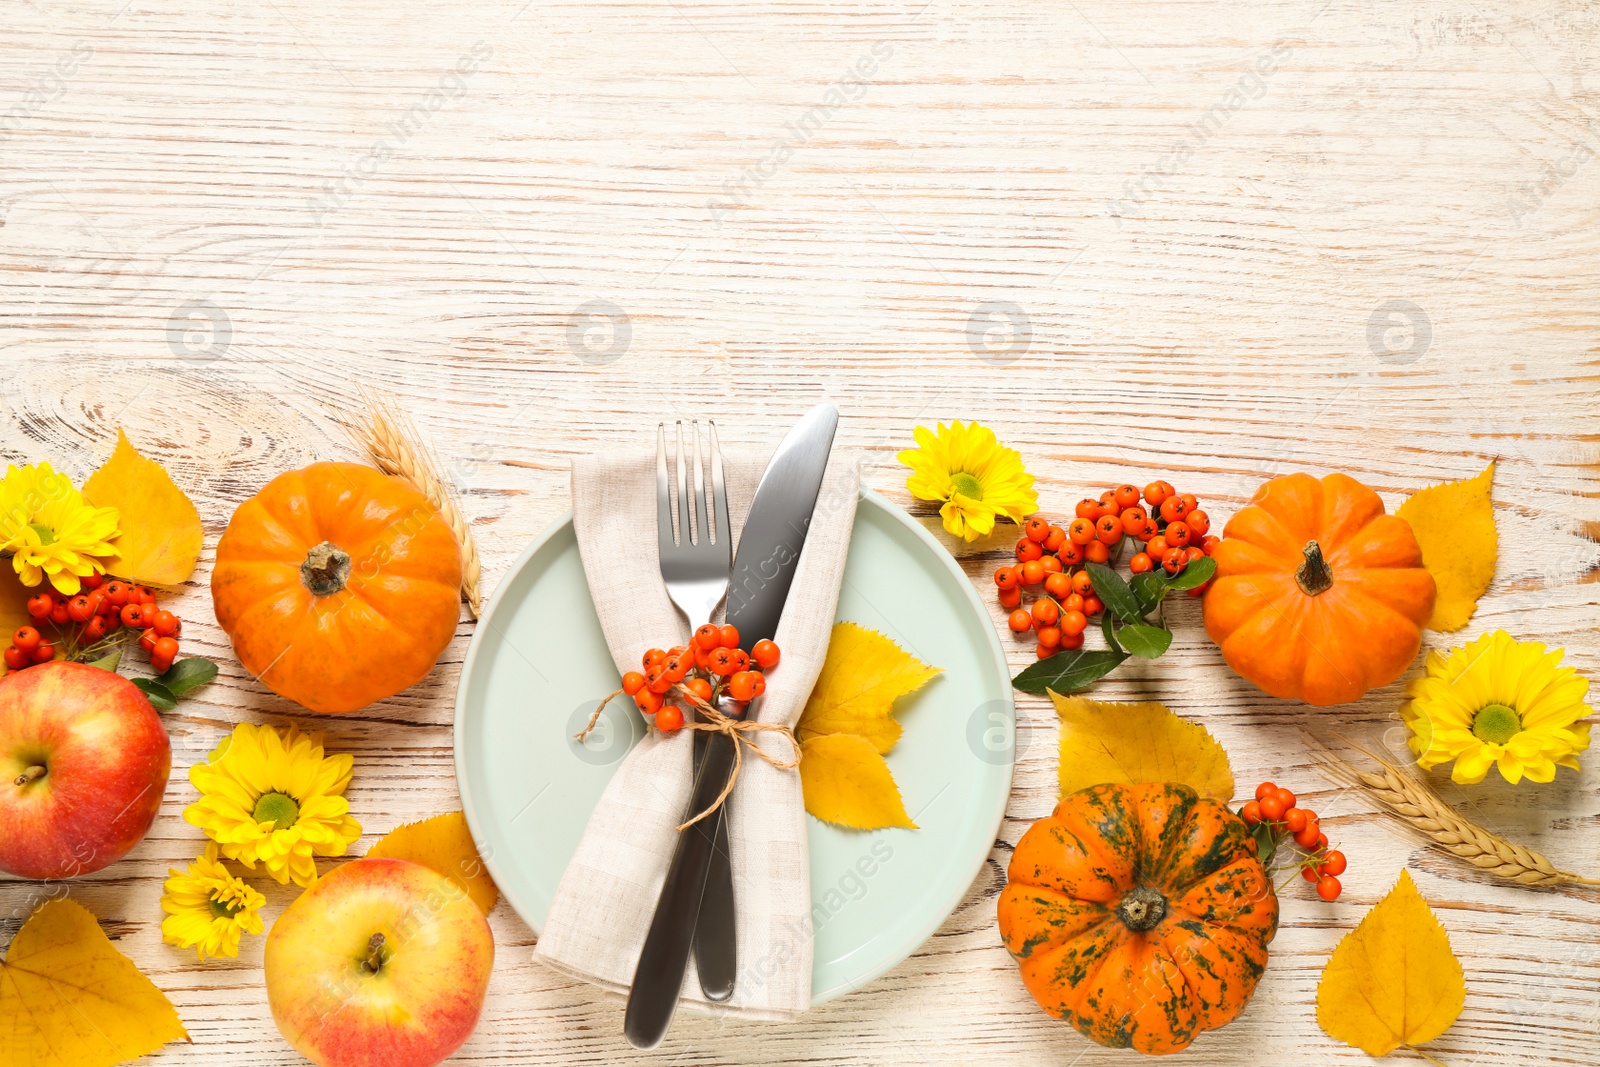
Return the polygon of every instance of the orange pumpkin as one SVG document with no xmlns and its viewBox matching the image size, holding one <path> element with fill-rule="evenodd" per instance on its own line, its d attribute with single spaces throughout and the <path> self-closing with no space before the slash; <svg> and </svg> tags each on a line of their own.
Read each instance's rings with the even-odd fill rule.
<svg viewBox="0 0 1600 1067">
<path fill-rule="evenodd" d="M 1062 798 L 1053 814 L 1033 824 L 1015 847 L 998 905 L 999 926 L 1005 945 L 1020 966 L 1023 982 L 1042 1008 L 1101 1045 L 1153 1054 L 1176 1053 L 1201 1033 L 1228 1024 L 1244 1009 L 1265 968 L 1278 919 L 1278 902 L 1259 860 L 1252 834 L 1224 805 L 1178 783 L 1098 784 Z"/>
<path fill-rule="evenodd" d="M 1376 492 L 1342 473 L 1319 480 L 1301 472 L 1271 480 L 1226 525 L 1223 540 L 1212 549 L 1217 572 L 1203 600 L 1205 626 L 1231 668 L 1269 694 L 1322 706 L 1351 701 L 1398 678 L 1416 658 L 1437 591 L 1408 522 L 1388 514 Z"/>
<path fill-rule="evenodd" d="M 459 616 L 461 557 L 455 535 L 433 506 L 406 481 L 358 464 L 324 462 L 280 475 L 238 508 L 219 544 L 211 584 L 216 619 L 229 635 L 242 665 L 275 692 L 319 713 L 346 713 L 398 692 L 423 679 L 453 636 Z"/>
</svg>

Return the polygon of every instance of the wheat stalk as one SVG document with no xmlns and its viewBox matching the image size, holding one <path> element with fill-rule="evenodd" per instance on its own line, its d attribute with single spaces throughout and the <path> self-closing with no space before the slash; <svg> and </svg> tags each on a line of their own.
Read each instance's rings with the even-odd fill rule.
<svg viewBox="0 0 1600 1067">
<path fill-rule="evenodd" d="M 439 475 L 436 457 L 423 444 L 415 426 L 396 401 L 363 390 L 361 394 L 365 410 L 361 419 L 340 418 L 341 422 L 356 444 L 367 451 L 378 468 L 388 474 L 401 477 L 411 482 L 439 512 L 456 536 L 462 555 L 462 593 L 475 620 L 480 614 L 480 561 L 472 533 L 454 497 Z"/>
<path fill-rule="evenodd" d="M 1317 754 L 1323 772 L 1334 781 L 1363 789 L 1380 807 L 1439 849 L 1491 875 L 1524 886 L 1547 887 L 1572 884 L 1600 887 L 1600 881 L 1556 868 L 1544 855 L 1509 841 L 1466 818 L 1416 778 L 1374 753 L 1365 753 L 1381 766 L 1382 774 L 1362 770 L 1327 752 Z"/>
</svg>

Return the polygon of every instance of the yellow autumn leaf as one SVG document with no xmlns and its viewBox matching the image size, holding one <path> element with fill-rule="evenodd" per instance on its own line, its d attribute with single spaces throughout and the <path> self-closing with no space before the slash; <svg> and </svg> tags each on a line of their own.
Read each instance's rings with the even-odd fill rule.
<svg viewBox="0 0 1600 1067">
<path fill-rule="evenodd" d="M 1318 1024 L 1331 1036 L 1375 1056 L 1384 1056 L 1400 1046 L 1414 1046 L 1436 1039 L 1452 1025 L 1464 1008 L 1465 988 L 1462 968 L 1450 945 L 1448 935 L 1418 891 L 1408 872 L 1403 869 L 1396 885 L 1336 947 L 1319 983 L 1317 997 Z"/>
<path fill-rule="evenodd" d="M 806 810 L 818 819 L 854 829 L 917 828 L 905 811 L 903 800 L 884 757 L 896 744 L 903 729 L 893 717 L 893 701 L 917 689 L 941 672 L 910 656 L 886 636 L 852 623 L 840 622 L 833 627 L 824 665 L 794 731 L 801 744 L 800 773 Z"/>
<path fill-rule="evenodd" d="M 917 689 L 941 672 L 915 659 L 884 635 L 853 623 L 841 622 L 834 625 L 823 668 L 797 724 L 795 733 L 802 742 L 821 735 L 854 734 L 868 739 L 879 754 L 887 754 L 898 741 L 902 727 L 892 716 L 893 701 Z"/>
<path fill-rule="evenodd" d="M 462 888 L 487 916 L 498 900 L 498 889 L 488 872 L 473 841 L 463 813 L 455 812 L 398 827 L 374 844 L 367 853 L 368 857 L 406 859 L 422 864 L 445 876 Z"/>
<path fill-rule="evenodd" d="M 872 742 L 860 735 L 839 733 L 816 736 L 803 743 L 799 768 L 806 810 L 818 819 L 853 829 L 869 830 L 887 827 L 917 828 L 905 810 L 903 800 L 886 762 Z"/>
<path fill-rule="evenodd" d="M 66 898 L 45 902 L 25 923 L 14 938 L 0 967 L 0 1064 L 34 1067 L 111 1067 L 155 1051 L 170 1042 L 190 1039 L 170 1002 L 108 939 L 91 913 L 75 902 Z"/>
<path fill-rule="evenodd" d="M 87 480 L 82 490 L 85 499 L 97 507 L 116 507 L 122 515 L 121 532 L 113 543 L 120 555 L 113 567 L 118 576 L 153 585 L 174 586 L 186 581 L 195 568 L 202 546 L 202 527 L 197 509 L 159 464 L 138 454 L 120 428 L 117 445 L 108 461 Z"/>
<path fill-rule="evenodd" d="M 1061 796 L 1101 783 L 1180 782 L 1225 804 L 1233 797 L 1235 784 L 1225 750 L 1204 727 L 1181 718 L 1159 703 L 1105 703 L 1082 697 L 1065 697 L 1051 692 L 1061 722 L 1059 774 Z"/>
<path fill-rule="evenodd" d="M 1498 546 L 1491 496 L 1495 463 L 1490 463 L 1477 477 L 1421 489 L 1403 503 L 1396 514 L 1409 523 L 1420 546 L 1425 567 L 1435 579 L 1438 597 L 1428 628 L 1439 631 L 1456 631 L 1465 625 L 1475 611 L 1477 600 L 1487 589 L 1494 576 Z"/>
</svg>

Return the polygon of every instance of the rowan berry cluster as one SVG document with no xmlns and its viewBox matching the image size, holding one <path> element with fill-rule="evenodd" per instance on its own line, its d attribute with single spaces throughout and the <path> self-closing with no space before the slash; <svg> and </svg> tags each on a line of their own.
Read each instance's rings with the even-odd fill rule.
<svg viewBox="0 0 1600 1067">
<path fill-rule="evenodd" d="M 685 694 L 709 705 L 722 693 L 740 701 L 750 701 L 766 692 L 765 672 L 778 664 L 781 655 L 778 646 L 770 640 L 759 640 L 747 654 L 740 646 L 740 634 L 735 626 L 708 624 L 699 627 L 686 645 L 664 650 L 654 647 L 642 656 L 642 671 L 628 671 L 622 678 L 622 691 L 633 698 L 642 713 L 653 715 L 655 728 L 667 733 L 680 729 L 685 721 L 682 707 L 669 701 L 676 694 Z"/>
<path fill-rule="evenodd" d="M 150 589 L 118 579 L 107 580 L 99 573 L 81 577 L 81 592 L 68 598 L 48 588 L 27 600 L 27 612 L 37 622 L 17 628 L 3 654 L 6 665 L 14 670 L 53 660 L 59 645 L 66 644 L 69 656 L 76 658 L 82 651 L 96 647 L 122 628 L 139 631 L 139 646 L 149 653 L 151 668 L 159 674 L 170 668 L 178 652 L 183 622 L 171 612 L 161 608 Z M 47 639 L 39 628 L 49 625 L 56 636 Z"/>
<path fill-rule="evenodd" d="M 1158 479 L 1141 490 L 1129 483 L 1104 492 L 1098 500 L 1086 498 L 1077 504 L 1074 518 L 1063 528 L 1038 515 L 1027 519 L 1015 550 L 1017 563 L 1000 567 L 994 574 L 1001 606 L 1009 609 L 1008 626 L 1019 635 L 1033 629 L 1037 639 L 1036 653 L 1041 660 L 1061 651 L 1081 648 L 1089 620 L 1105 611 L 1084 568 L 1085 563 L 1110 564 L 1120 555 L 1126 538 L 1141 546 L 1129 560 L 1130 571 L 1135 575 L 1160 567 L 1169 575 L 1179 575 L 1193 560 L 1206 556 L 1221 539 L 1209 534 L 1210 520 L 1193 494 L 1178 494 L 1170 483 Z M 1022 602 L 1025 589 L 1042 586 L 1043 595 L 1024 608 Z M 1189 591 L 1191 596 L 1200 596 L 1206 585 Z"/>
<path fill-rule="evenodd" d="M 1306 881 L 1314 883 L 1319 897 L 1330 902 L 1337 899 L 1343 889 L 1338 877 L 1347 870 L 1347 859 L 1341 851 L 1329 849 L 1328 837 L 1320 830 L 1318 814 L 1313 810 L 1296 806 L 1297 798 L 1292 791 L 1268 781 L 1257 786 L 1254 800 L 1246 802 L 1239 811 L 1240 818 L 1249 826 L 1263 828 L 1272 835 L 1274 855 L 1285 841 L 1292 840 L 1304 855 L 1297 865 Z"/>
</svg>

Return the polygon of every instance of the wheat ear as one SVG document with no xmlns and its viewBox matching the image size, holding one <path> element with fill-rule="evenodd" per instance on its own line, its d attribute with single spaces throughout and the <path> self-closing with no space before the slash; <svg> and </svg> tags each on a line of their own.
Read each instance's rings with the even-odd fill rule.
<svg viewBox="0 0 1600 1067">
<path fill-rule="evenodd" d="M 438 464 L 432 452 L 423 445 L 416 427 L 396 401 L 363 390 L 363 418 L 341 420 L 354 442 L 367 451 L 378 468 L 386 473 L 407 479 L 430 501 L 453 531 L 461 548 L 463 581 L 462 594 L 474 619 L 480 615 L 480 562 L 474 538 L 453 494 L 438 475 Z"/>
<path fill-rule="evenodd" d="M 1382 774 L 1362 770 L 1325 751 L 1317 756 L 1322 770 L 1331 780 L 1363 789 L 1384 810 L 1439 849 L 1494 876 L 1524 886 L 1546 887 L 1573 884 L 1600 887 L 1600 881 L 1556 868 L 1544 855 L 1509 841 L 1464 817 L 1416 778 L 1374 753 L 1365 753 L 1381 766 Z"/>
</svg>

